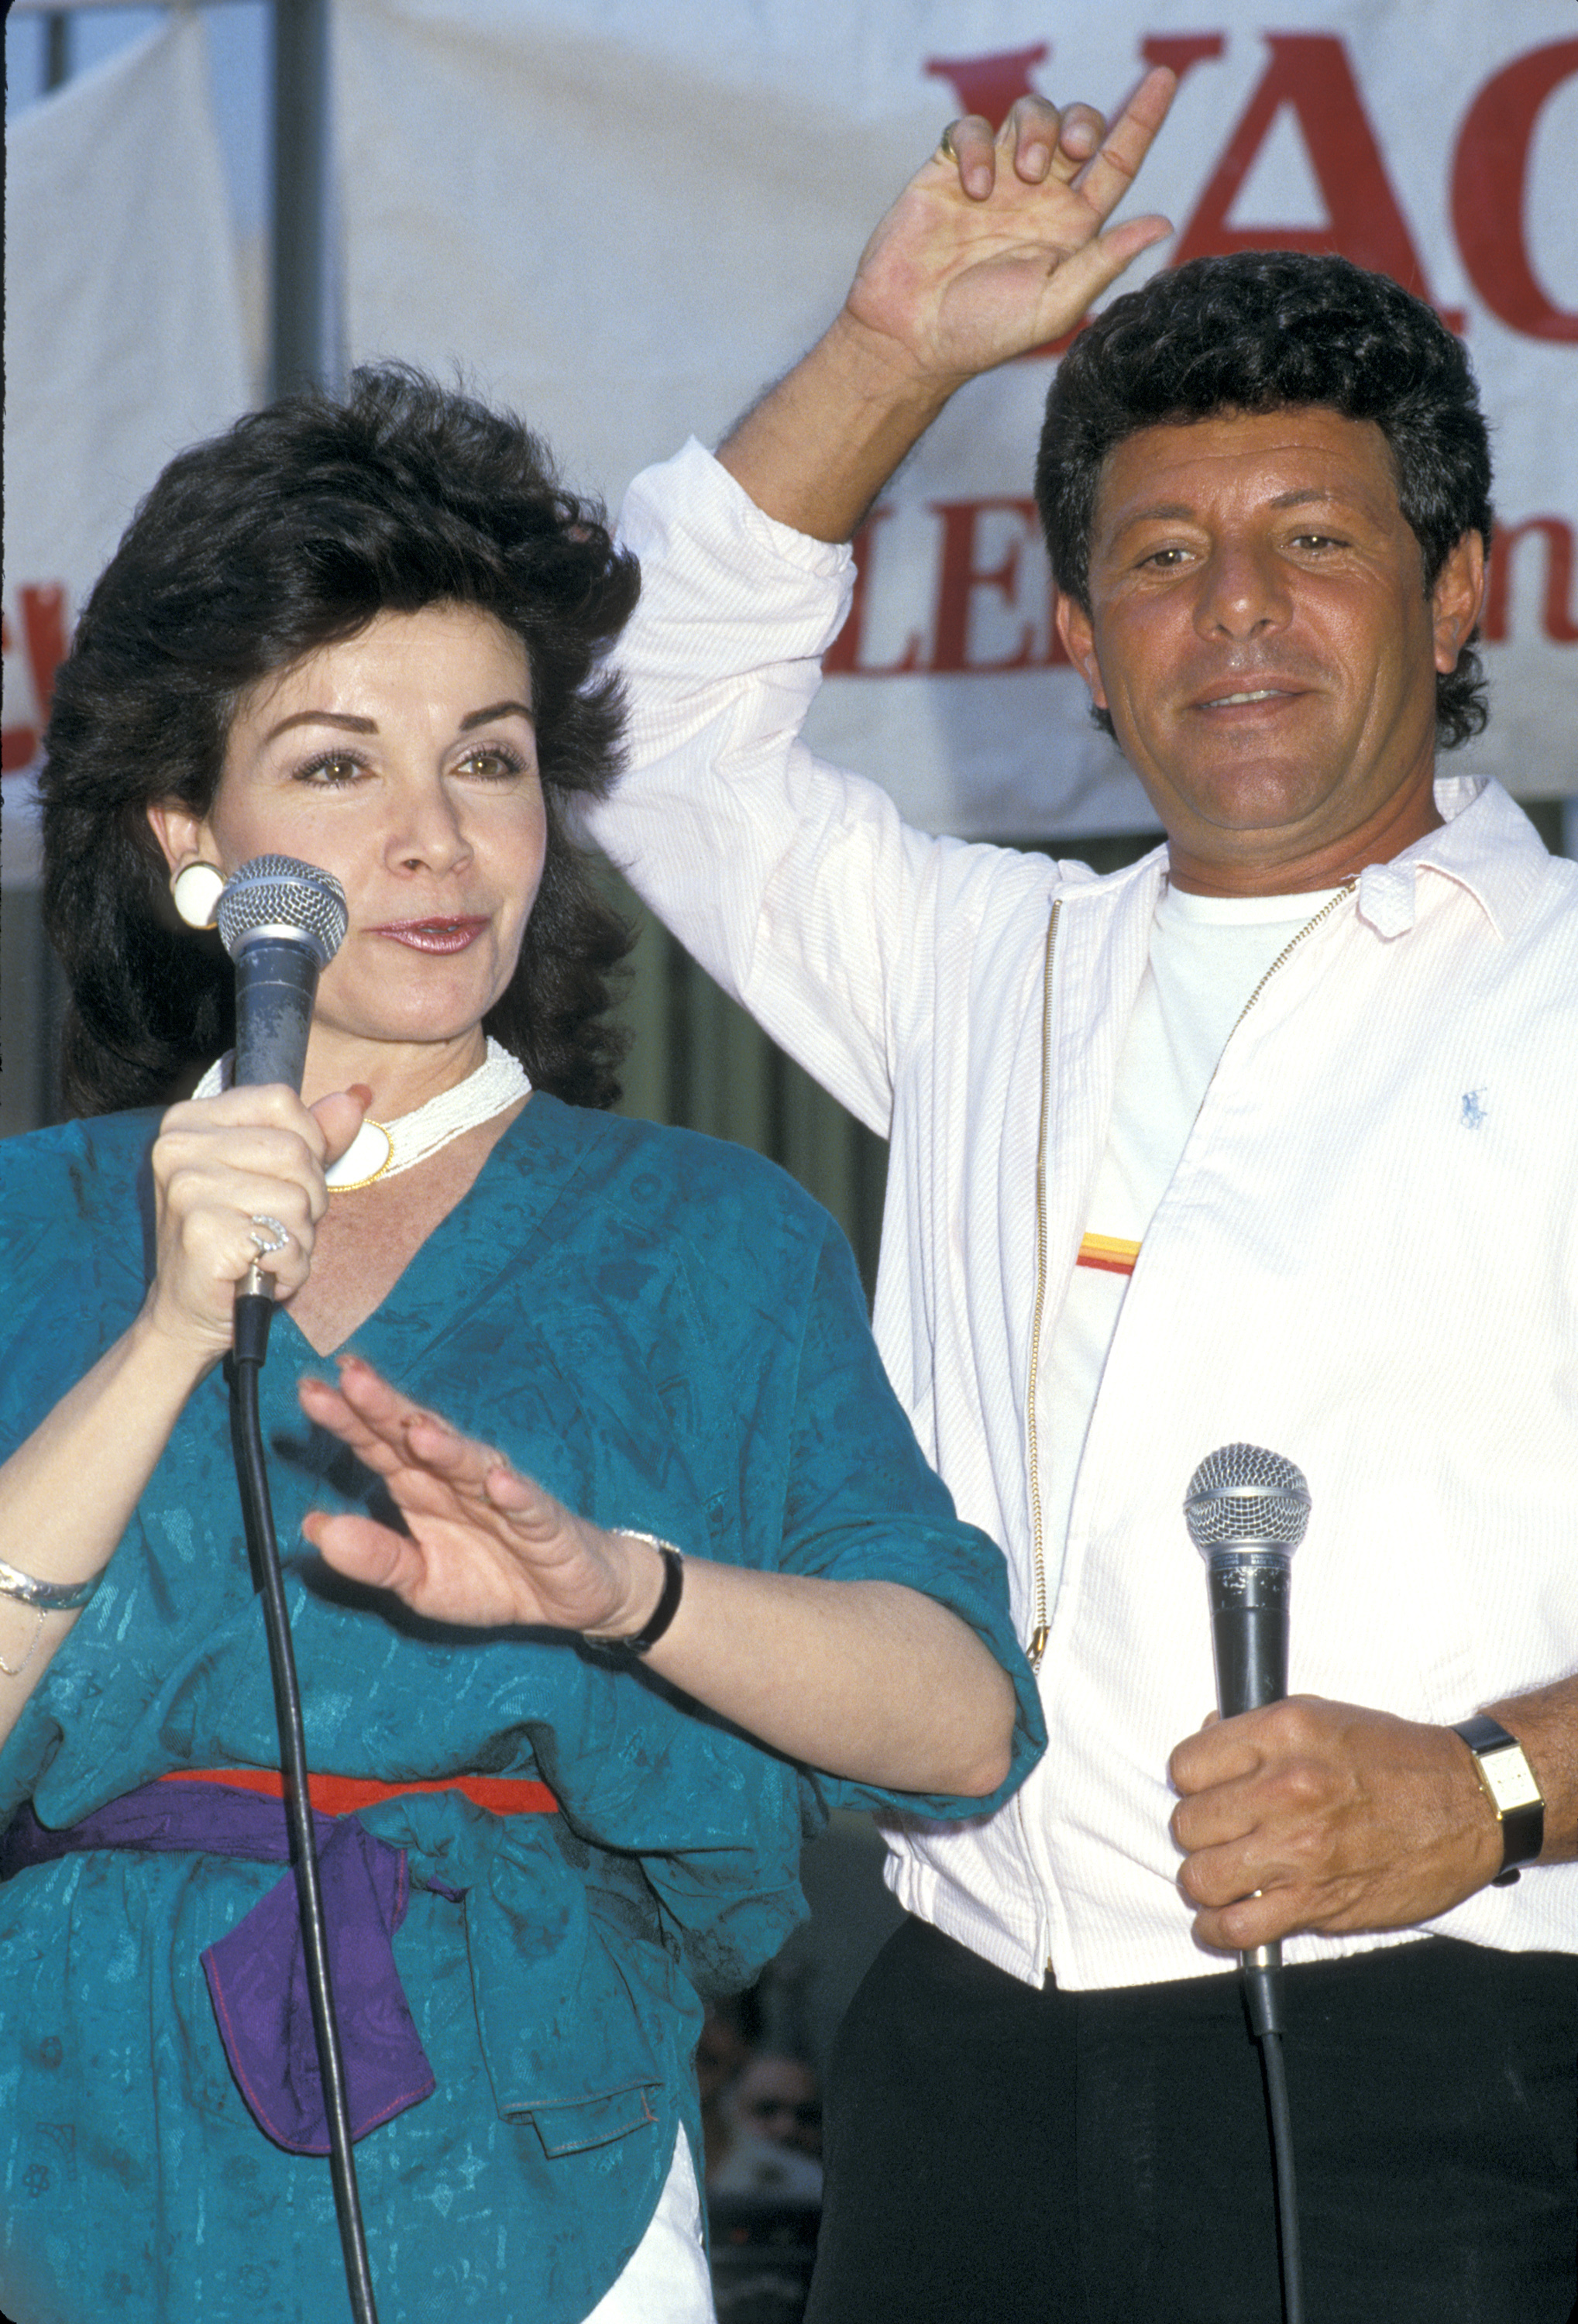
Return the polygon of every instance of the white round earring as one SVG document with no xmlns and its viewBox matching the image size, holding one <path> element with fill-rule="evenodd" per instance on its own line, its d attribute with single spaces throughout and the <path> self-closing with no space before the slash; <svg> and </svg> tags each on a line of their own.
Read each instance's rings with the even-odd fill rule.
<svg viewBox="0 0 1578 2324">
<path fill-rule="evenodd" d="M 217 907 L 227 883 L 224 875 L 215 865 L 201 859 L 192 859 L 172 874 L 169 884 L 177 912 L 183 922 L 193 929 L 212 929 L 216 925 Z"/>
</svg>

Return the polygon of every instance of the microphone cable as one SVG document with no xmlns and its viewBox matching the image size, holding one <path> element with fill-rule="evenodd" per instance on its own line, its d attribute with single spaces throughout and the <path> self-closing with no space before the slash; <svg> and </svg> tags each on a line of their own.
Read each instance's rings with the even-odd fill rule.
<svg viewBox="0 0 1578 2324">
<path fill-rule="evenodd" d="M 273 1311 L 273 1278 L 256 1262 L 237 1285 L 228 1376 L 234 1453 L 254 1589 L 262 1598 L 281 1750 L 281 1766 L 316 2048 L 326 2114 L 335 2205 L 354 2324 L 377 2324 L 355 2169 L 342 2050 L 333 1993 L 307 1763 L 302 1711 L 263 1444 L 258 1388 Z M 346 936 L 348 917 L 344 891 L 331 873 L 294 858 L 267 855 L 250 860 L 228 882 L 216 910 L 221 940 L 236 966 L 236 1038 L 234 1078 L 237 1086 L 279 1082 L 300 1090 L 318 978 Z"/>
<path fill-rule="evenodd" d="M 272 1278 L 254 1265 L 236 1289 L 233 1351 L 227 1364 L 235 1460 L 254 1586 L 263 1602 L 281 1751 L 281 1763 L 313 2024 L 328 2132 L 331 2180 L 354 2324 L 378 2324 L 357 2182 L 341 2043 L 334 2001 L 309 1790 L 301 1703 L 263 1444 L 258 1388 L 273 1310 Z"/>
<path fill-rule="evenodd" d="M 1305 2324 L 1302 2265 L 1291 2115 L 1287 2081 L 1279 1944 L 1255 1949 L 1241 1957 L 1241 1992 L 1250 2031 L 1259 2051 L 1266 2096 L 1274 2180 L 1284 2324 Z"/>
</svg>

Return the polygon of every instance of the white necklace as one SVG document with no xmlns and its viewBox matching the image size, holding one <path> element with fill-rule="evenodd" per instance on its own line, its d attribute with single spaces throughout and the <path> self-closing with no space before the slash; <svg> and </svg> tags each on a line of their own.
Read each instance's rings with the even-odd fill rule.
<svg viewBox="0 0 1578 2324">
<path fill-rule="evenodd" d="M 531 1092 L 531 1084 L 521 1063 L 491 1036 L 487 1038 L 485 1060 L 469 1077 L 414 1110 L 384 1124 L 366 1118 L 350 1146 L 325 1175 L 330 1192 L 353 1191 L 414 1167 L 470 1130 L 492 1119 Z M 194 1099 L 211 1097 L 229 1086 L 235 1053 L 230 1052 L 208 1069 L 193 1092 Z"/>
</svg>

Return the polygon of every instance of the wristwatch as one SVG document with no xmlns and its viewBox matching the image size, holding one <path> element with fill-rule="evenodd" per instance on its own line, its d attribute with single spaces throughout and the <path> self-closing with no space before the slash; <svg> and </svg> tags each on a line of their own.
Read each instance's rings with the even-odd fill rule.
<svg viewBox="0 0 1578 2324">
<path fill-rule="evenodd" d="M 1472 1756 L 1481 1784 L 1495 1809 L 1503 1836 L 1502 1867 L 1490 1885 L 1509 1886 L 1518 1878 L 1518 1866 L 1538 1858 L 1544 1842 L 1544 1801 L 1536 1778 L 1523 1748 L 1515 1737 L 1493 1719 L 1482 1713 L 1453 1725 L 1453 1730 L 1462 1738 Z"/>
</svg>

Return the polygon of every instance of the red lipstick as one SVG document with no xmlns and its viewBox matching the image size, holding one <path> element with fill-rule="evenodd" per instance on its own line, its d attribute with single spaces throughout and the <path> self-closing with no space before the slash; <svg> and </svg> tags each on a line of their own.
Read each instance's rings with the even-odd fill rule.
<svg viewBox="0 0 1578 2324">
<path fill-rule="evenodd" d="M 439 954 L 456 954 L 466 950 L 490 924 L 486 917 L 460 917 L 437 916 L 382 925 L 372 932 L 420 952 Z"/>
</svg>

